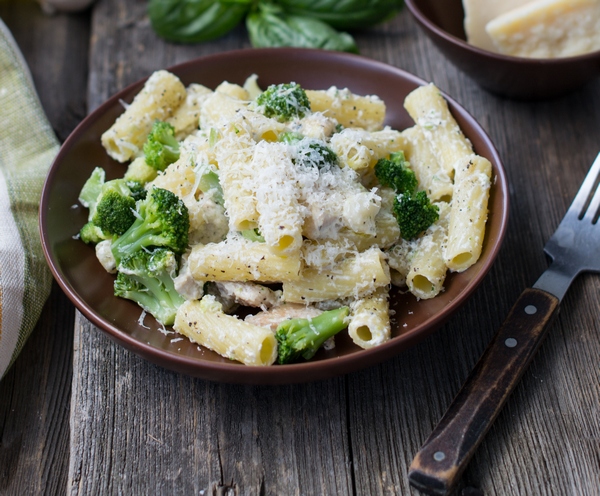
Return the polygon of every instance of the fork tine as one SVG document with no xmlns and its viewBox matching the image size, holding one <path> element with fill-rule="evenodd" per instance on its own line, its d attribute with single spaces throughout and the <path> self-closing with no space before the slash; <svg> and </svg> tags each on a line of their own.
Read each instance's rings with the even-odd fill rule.
<svg viewBox="0 0 600 496">
<path fill-rule="evenodd" d="M 600 188 L 597 184 L 596 190 L 584 215 L 582 219 L 593 223 L 597 220 L 598 216 L 598 212 L 600 208 Z"/>
<path fill-rule="evenodd" d="M 595 186 L 600 174 L 600 154 L 599 154 L 592 165 L 571 205 L 568 212 L 570 214 L 575 214 L 578 218 L 584 213 L 584 209 L 588 203 L 588 200 Z M 589 212 L 592 209 L 588 209 Z"/>
</svg>

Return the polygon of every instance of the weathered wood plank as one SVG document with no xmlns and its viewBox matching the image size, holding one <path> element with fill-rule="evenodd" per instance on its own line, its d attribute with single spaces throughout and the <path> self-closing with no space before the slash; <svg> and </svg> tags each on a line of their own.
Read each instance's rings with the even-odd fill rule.
<svg viewBox="0 0 600 496">
<path fill-rule="evenodd" d="M 226 494 L 230 490 L 244 494 L 331 494 L 352 492 L 348 451 L 344 378 L 294 387 L 270 388 L 216 384 L 180 376 L 153 366 L 115 345 L 78 314 L 76 330 L 73 390 L 73 424 L 69 491 L 75 494 L 127 492 L 154 493 Z M 157 39 L 145 18 L 145 2 L 105 2 L 99 3 L 93 14 L 93 39 L 91 48 L 89 105 L 92 109 L 114 92 L 158 69 L 205 54 L 247 46 L 247 36 L 241 28 L 217 42 L 194 46 L 170 45 Z M 135 468 L 141 461 L 145 470 Z"/>
<path fill-rule="evenodd" d="M 595 155 L 600 151 L 595 135 L 600 128 L 600 117 L 594 109 L 600 108 L 600 84 L 599 80 L 578 92 L 551 102 L 535 103 L 510 102 L 482 91 L 462 74 L 440 58 L 433 44 L 421 37 L 413 25 L 393 23 L 382 40 L 387 61 L 433 81 L 467 108 L 487 130 L 502 155 L 511 183 L 512 214 L 508 235 L 497 263 L 471 301 L 442 330 L 412 350 L 380 366 L 349 377 L 349 409 L 357 494 L 408 494 L 407 470 L 413 457 L 447 407 L 521 290 L 533 283 L 547 265 L 542 248 L 564 214 Z M 530 369 L 475 456 L 464 477 L 463 485 L 479 488 L 486 494 L 597 494 L 600 478 L 597 470 L 600 447 L 599 393 L 600 324 L 594 316 L 600 306 L 598 276 L 584 276 L 575 283 L 563 304 L 561 313 Z M 393 36 L 401 32 L 402 46 Z"/>
<path fill-rule="evenodd" d="M 157 368 L 115 345 L 78 314 L 75 335 L 71 460 L 68 489 L 73 493 L 166 492 L 228 494 L 410 494 L 406 473 L 414 454 L 437 422 L 521 290 L 532 283 L 547 265 L 541 249 L 570 202 L 598 147 L 594 139 L 600 129 L 598 81 L 570 96 L 544 103 L 513 103 L 484 92 L 446 62 L 418 30 L 406 11 L 394 21 L 356 36 L 364 55 L 402 67 L 435 83 L 466 107 L 486 128 L 503 156 L 511 183 L 512 216 L 505 244 L 497 263 L 475 295 L 444 328 L 413 349 L 385 363 L 348 376 L 312 384 L 283 387 L 255 387 L 215 384 L 185 377 Z M 479 488 L 486 494 L 596 494 L 598 481 L 599 419 L 599 325 L 593 309 L 599 308 L 598 277 L 584 277 L 574 285 L 564 302 L 562 312 L 537 358 L 469 466 L 461 486 Z M 155 70 L 203 54 L 248 46 L 243 28 L 216 42 L 193 46 L 169 45 L 154 37 L 145 15 L 145 1 L 126 2 L 104 0 L 94 9 L 88 102 L 92 109 L 114 92 Z"/>
<path fill-rule="evenodd" d="M 229 34 L 215 41 L 194 45 L 186 45 L 166 43 L 153 32 L 146 11 L 147 2 L 143 0 L 123 2 L 112 0 L 97 3 L 93 14 L 92 35 L 90 51 L 90 80 L 88 96 L 89 107 L 91 111 L 113 94 L 139 79 L 149 76 L 153 71 L 164 68 L 202 56 L 225 51 L 250 47 L 242 25 Z"/>
<path fill-rule="evenodd" d="M 69 450 L 69 419 L 74 308 L 55 284 L 38 324 L 18 359 L 0 385 L 0 494 L 22 494 L 63 493 L 67 482 Z M 44 109 L 59 139 L 64 139 L 85 114 L 85 92 L 87 77 L 87 49 L 89 37 L 89 23 L 86 14 L 50 17 L 44 15 L 35 1 L 0 1 L 0 17 L 9 28 L 20 47 L 29 66 Z"/>
<path fill-rule="evenodd" d="M 59 14 L 52 16 L 44 15 L 35 0 L 5 0 L 0 3 L 0 15 L 11 31 L 26 59 L 38 91 L 39 97 L 59 140 L 63 141 L 86 114 L 87 65 L 89 40 L 89 12 L 74 14 Z"/>
</svg>

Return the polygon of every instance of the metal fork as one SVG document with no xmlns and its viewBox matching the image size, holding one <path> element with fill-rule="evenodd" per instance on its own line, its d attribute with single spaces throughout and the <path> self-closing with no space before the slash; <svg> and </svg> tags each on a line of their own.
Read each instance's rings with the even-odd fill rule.
<svg viewBox="0 0 600 496">
<path fill-rule="evenodd" d="M 543 340 L 557 312 L 559 305 L 573 280 L 582 272 L 600 272 L 600 186 L 600 155 L 598 155 L 561 223 L 543 249 L 554 261 L 531 288 L 526 289 L 520 296 L 502 325 L 439 423 L 416 455 L 409 469 L 409 483 L 418 489 L 429 494 L 446 495 L 454 489 L 472 456 L 526 369 Z"/>
</svg>

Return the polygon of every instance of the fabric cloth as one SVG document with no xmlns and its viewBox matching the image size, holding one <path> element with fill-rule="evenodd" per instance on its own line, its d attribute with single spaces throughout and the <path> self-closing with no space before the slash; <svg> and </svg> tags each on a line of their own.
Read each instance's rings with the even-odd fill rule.
<svg viewBox="0 0 600 496">
<path fill-rule="evenodd" d="M 43 306 L 50 292 L 52 277 L 44 257 L 40 240 L 38 220 L 39 201 L 46 174 L 59 148 L 59 144 L 41 106 L 28 68 L 10 32 L 0 19 L 0 380 L 14 362 L 38 320 Z"/>
</svg>

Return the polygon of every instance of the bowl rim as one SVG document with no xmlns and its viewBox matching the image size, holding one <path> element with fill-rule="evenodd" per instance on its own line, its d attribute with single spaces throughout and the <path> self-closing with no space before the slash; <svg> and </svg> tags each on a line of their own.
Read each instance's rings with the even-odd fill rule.
<svg viewBox="0 0 600 496">
<path fill-rule="evenodd" d="M 506 63 L 513 63 L 519 65 L 541 65 L 539 66 L 564 65 L 578 63 L 589 60 L 600 59 L 600 50 L 598 50 L 578 55 L 565 57 L 547 58 L 533 58 L 514 56 L 502 54 L 480 48 L 469 43 L 466 40 L 451 34 L 437 25 L 427 16 L 423 12 L 417 4 L 417 0 L 404 0 L 408 9 L 417 21 L 428 30 L 441 38 L 466 50 L 471 51 L 481 56 L 491 58 Z"/>
<path fill-rule="evenodd" d="M 126 86 L 90 112 L 65 140 L 52 164 L 44 184 L 40 203 L 39 228 L 44 254 L 53 275 L 59 286 L 80 312 L 113 340 L 146 359 L 165 368 L 189 375 L 220 382 L 255 384 L 289 384 L 324 379 L 349 373 L 375 364 L 397 355 L 439 329 L 470 297 L 484 279 L 496 260 L 507 231 L 509 214 L 509 192 L 507 175 L 499 154 L 490 137 L 480 124 L 466 109 L 450 96 L 441 91 L 451 107 L 460 111 L 462 117 L 474 127 L 479 138 L 490 151 L 490 159 L 494 166 L 495 186 L 502 194 L 501 211 L 496 213 L 500 218 L 494 242 L 489 247 L 489 254 L 476 275 L 461 291 L 459 296 L 448 303 L 443 312 L 437 312 L 412 329 L 379 346 L 340 356 L 316 361 L 266 367 L 250 367 L 235 363 L 222 363 L 202 360 L 176 353 L 144 343 L 96 313 L 62 274 L 59 261 L 54 259 L 49 234 L 46 228 L 50 214 L 48 207 L 50 195 L 50 187 L 64 157 L 85 131 L 109 109 L 119 102 L 123 96 L 142 86 L 149 75 Z M 405 79 L 420 86 L 429 83 L 423 79 L 398 67 L 359 55 L 321 50 L 296 48 L 267 48 L 263 49 L 238 49 L 196 58 L 165 68 L 176 73 L 192 66 L 216 59 L 236 60 L 239 56 L 261 58 L 277 54 L 281 57 L 303 57 L 324 59 L 342 63 L 354 63 L 392 72 Z"/>
</svg>

